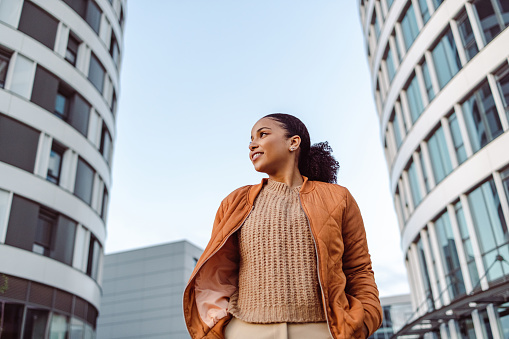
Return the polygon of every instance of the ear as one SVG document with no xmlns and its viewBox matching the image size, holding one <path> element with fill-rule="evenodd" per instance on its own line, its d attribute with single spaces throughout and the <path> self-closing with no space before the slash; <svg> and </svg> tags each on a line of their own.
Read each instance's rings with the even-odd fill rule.
<svg viewBox="0 0 509 339">
<path fill-rule="evenodd" d="M 294 137 L 289 138 L 289 145 L 290 147 L 295 149 L 296 151 L 299 147 L 301 142 L 301 137 L 297 135 L 293 136 Z"/>
</svg>

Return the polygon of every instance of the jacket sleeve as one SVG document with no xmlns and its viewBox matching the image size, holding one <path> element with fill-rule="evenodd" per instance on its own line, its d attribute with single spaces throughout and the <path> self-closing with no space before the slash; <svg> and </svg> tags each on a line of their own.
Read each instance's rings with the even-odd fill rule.
<svg viewBox="0 0 509 339">
<path fill-rule="evenodd" d="M 209 328 L 213 328 L 216 323 L 221 319 L 227 316 L 227 309 L 229 301 L 229 297 L 236 291 L 237 285 L 238 256 L 237 241 L 236 237 L 232 236 L 219 252 L 208 260 L 207 264 L 202 266 L 202 269 L 197 273 L 195 281 L 196 304 L 200 316 L 202 320 Z M 225 208 L 226 203 L 223 201 L 216 214 L 212 234 L 211 241 L 219 231 L 219 226 L 224 215 Z"/>
<path fill-rule="evenodd" d="M 378 295 L 378 290 L 375 281 L 369 252 L 367 242 L 365 230 L 361 214 L 358 206 L 352 195 L 347 190 L 345 211 L 342 219 L 344 248 L 343 259 L 343 270 L 347 279 L 345 291 L 348 295 L 352 296 L 361 302 L 364 310 L 364 323 L 369 331 L 369 335 L 373 334 L 381 325 L 383 313 Z"/>
</svg>

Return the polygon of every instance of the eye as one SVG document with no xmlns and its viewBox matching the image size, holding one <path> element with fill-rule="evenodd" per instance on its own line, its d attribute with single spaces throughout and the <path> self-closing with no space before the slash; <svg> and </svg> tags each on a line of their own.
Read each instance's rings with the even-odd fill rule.
<svg viewBox="0 0 509 339">
<path fill-rule="evenodd" d="M 260 137 L 264 137 L 262 136 L 267 135 L 267 133 L 265 132 L 260 132 Z"/>
</svg>

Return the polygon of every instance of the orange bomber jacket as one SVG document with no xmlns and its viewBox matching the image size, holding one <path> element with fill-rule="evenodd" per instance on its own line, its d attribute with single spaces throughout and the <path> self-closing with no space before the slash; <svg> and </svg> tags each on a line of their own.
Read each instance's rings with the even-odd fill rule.
<svg viewBox="0 0 509 339">
<path fill-rule="evenodd" d="M 336 339 L 363 338 L 363 323 L 372 335 L 382 323 L 382 312 L 368 248 L 364 226 L 358 205 L 348 190 L 340 185 L 307 180 L 304 176 L 304 182 L 299 193 L 301 204 L 309 222 L 316 250 L 318 275 L 326 318 L 331 335 Z M 184 318 L 189 332 L 193 339 L 204 338 L 224 338 L 224 328 L 231 318 L 227 311 L 228 300 L 235 290 L 235 285 L 238 280 L 238 271 L 233 263 L 238 262 L 233 236 L 240 228 L 252 209 L 255 199 L 267 179 L 263 179 L 262 184 L 240 187 L 224 199 L 219 208 L 214 223 L 211 239 L 197 263 L 184 292 L 183 301 Z"/>
</svg>

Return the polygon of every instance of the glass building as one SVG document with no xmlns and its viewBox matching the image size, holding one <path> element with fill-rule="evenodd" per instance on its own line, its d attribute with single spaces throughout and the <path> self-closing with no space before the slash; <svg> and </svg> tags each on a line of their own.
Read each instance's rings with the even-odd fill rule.
<svg viewBox="0 0 509 339">
<path fill-rule="evenodd" d="M 390 178 L 391 189 L 398 218 L 411 292 L 413 317 L 394 335 L 433 338 L 509 338 L 509 98 L 509 0 L 358 0 L 375 100 Z"/>
<path fill-rule="evenodd" d="M 374 334 L 369 337 L 369 339 L 389 339 L 404 326 L 413 313 L 409 294 L 405 294 L 403 295 L 397 295 L 386 297 L 381 297 L 380 299 L 383 311 L 383 321 L 381 326 Z"/>
<path fill-rule="evenodd" d="M 126 0 L 0 0 L 0 338 L 94 338 L 101 294 L 102 265 L 111 177 L 111 163 L 115 130 L 116 103 L 119 90 L 119 72 L 121 59 Z"/>
</svg>

